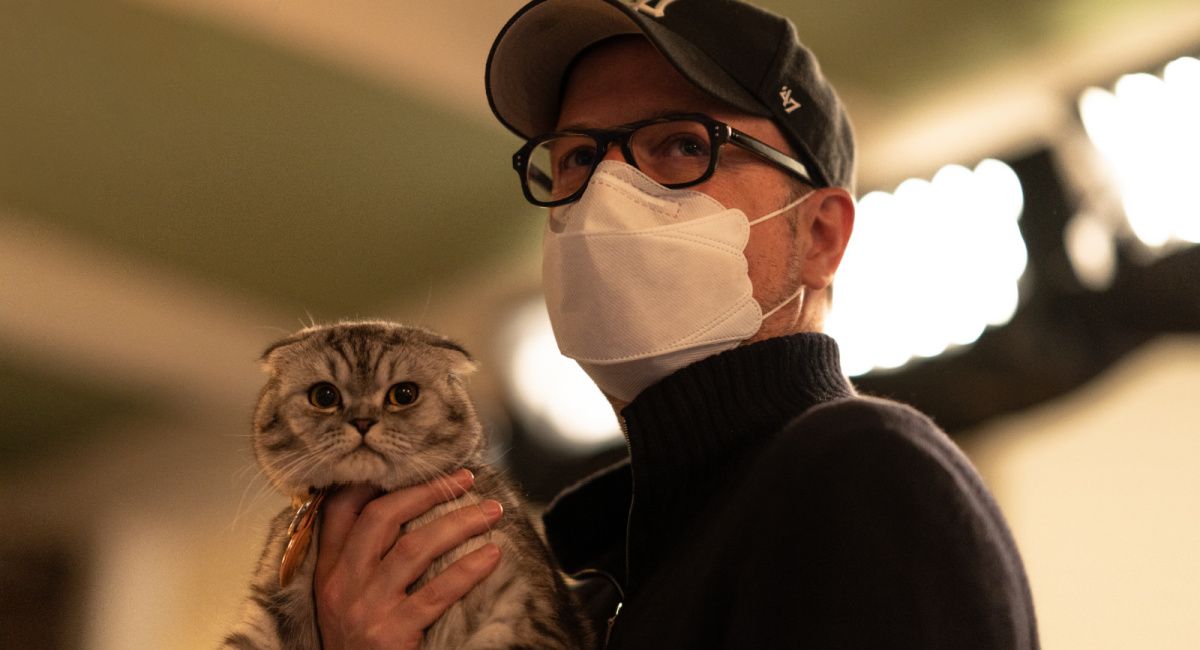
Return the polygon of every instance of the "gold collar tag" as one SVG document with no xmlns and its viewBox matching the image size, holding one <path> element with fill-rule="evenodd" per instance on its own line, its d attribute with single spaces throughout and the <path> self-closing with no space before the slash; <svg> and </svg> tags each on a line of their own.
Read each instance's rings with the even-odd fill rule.
<svg viewBox="0 0 1200 650">
<path fill-rule="evenodd" d="M 281 560 L 279 578 L 281 587 L 286 587 L 294 575 L 296 569 L 305 559 L 311 540 L 312 532 L 320 506 L 327 493 L 327 488 L 311 489 L 308 500 L 301 501 L 299 497 L 293 497 L 293 506 L 296 510 L 288 529 L 288 543 Z"/>
</svg>

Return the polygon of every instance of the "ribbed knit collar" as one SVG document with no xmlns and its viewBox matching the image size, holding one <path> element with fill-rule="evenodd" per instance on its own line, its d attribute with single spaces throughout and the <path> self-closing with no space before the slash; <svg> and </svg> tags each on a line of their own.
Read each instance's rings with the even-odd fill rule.
<svg viewBox="0 0 1200 650">
<path fill-rule="evenodd" d="M 621 465 L 614 467 L 562 494 L 545 514 L 547 534 L 558 560 L 569 573 L 593 565 L 615 548 L 623 549 L 631 485 L 636 501 L 628 520 L 634 534 L 629 540 L 631 549 L 653 542 L 665 523 L 664 513 L 683 513 L 689 509 L 677 506 L 694 501 L 699 487 L 710 483 L 725 461 L 782 430 L 788 422 L 819 403 L 854 395 L 853 389 L 841 371 L 837 343 L 825 334 L 801 333 L 739 347 L 692 364 L 647 389 L 622 411 L 631 457 Z"/>
<path fill-rule="evenodd" d="M 807 333 L 770 339 L 719 354 L 682 369 L 644 391 L 622 411 L 630 446 L 635 489 L 639 498 L 654 499 L 659 492 L 672 493 L 677 485 L 690 483 L 711 466 L 742 447 L 779 431 L 786 423 L 818 403 L 851 395 L 853 391 L 841 372 L 836 341 L 823 334 Z"/>
</svg>

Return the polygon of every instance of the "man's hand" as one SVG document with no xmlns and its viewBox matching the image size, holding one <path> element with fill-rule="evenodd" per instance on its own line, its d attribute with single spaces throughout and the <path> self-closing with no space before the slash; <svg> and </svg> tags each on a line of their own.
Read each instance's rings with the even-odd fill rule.
<svg viewBox="0 0 1200 650">
<path fill-rule="evenodd" d="M 348 486 L 331 495 L 325 505 L 319 541 L 315 583 L 318 623 L 326 650 L 349 648 L 420 648 L 424 630 L 435 622 L 445 610 L 489 574 L 496 566 L 501 550 L 490 543 L 461 558 L 409 596 L 405 590 L 425 573 L 432 560 L 488 529 L 502 515 L 497 502 L 487 502 L 453 511 L 408 534 L 400 535 L 401 526 L 438 504 L 459 497 L 471 487 L 475 478 L 464 469 L 447 478 L 381 495 L 365 485 Z"/>
</svg>

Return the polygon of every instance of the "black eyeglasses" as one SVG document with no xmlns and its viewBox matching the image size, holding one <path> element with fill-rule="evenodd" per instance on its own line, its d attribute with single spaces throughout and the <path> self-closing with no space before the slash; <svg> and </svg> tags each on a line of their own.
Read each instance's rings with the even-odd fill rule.
<svg viewBox="0 0 1200 650">
<path fill-rule="evenodd" d="M 592 174 L 612 144 L 618 144 L 626 162 L 668 188 L 676 189 L 697 185 L 709 179 L 717 168 L 720 146 L 729 143 L 748 151 L 785 170 L 809 184 L 813 184 L 807 168 L 797 160 L 742 132 L 702 114 L 678 114 L 640 121 L 607 129 L 584 129 L 547 133 L 529 140 L 513 157 L 513 165 L 520 177 L 525 198 L 535 205 L 550 207 L 573 202 L 581 196 Z"/>
</svg>

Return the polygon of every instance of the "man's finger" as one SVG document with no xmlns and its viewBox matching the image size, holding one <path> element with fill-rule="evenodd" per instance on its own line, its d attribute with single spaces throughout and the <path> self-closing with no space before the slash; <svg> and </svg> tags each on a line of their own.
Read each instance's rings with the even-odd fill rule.
<svg viewBox="0 0 1200 650">
<path fill-rule="evenodd" d="M 380 573 L 389 580 L 388 590 L 405 589 L 424 574 L 434 559 L 459 546 L 477 535 L 484 533 L 503 515 L 502 505 L 492 499 L 477 504 L 463 507 L 436 519 L 416 530 L 405 533 L 388 552 L 380 566 Z"/>
<path fill-rule="evenodd" d="M 323 569 L 329 567 L 341 554 L 346 537 L 363 508 L 378 492 L 365 484 L 356 484 L 342 487 L 327 497 L 323 505 L 318 547 L 318 572 L 324 573 Z"/>
<path fill-rule="evenodd" d="M 423 629 L 432 625 L 445 611 L 449 606 L 460 599 L 494 570 L 500 558 L 500 548 L 490 542 L 459 559 L 416 591 L 405 601 L 406 617 Z"/>
<path fill-rule="evenodd" d="M 456 498 L 466 492 L 474 482 L 474 478 L 469 471 L 460 470 L 449 477 L 380 496 L 364 506 L 353 523 L 353 529 L 346 542 L 343 550 L 347 564 L 361 568 L 373 567 L 395 543 L 404 524 L 421 515 L 439 503 Z"/>
</svg>

